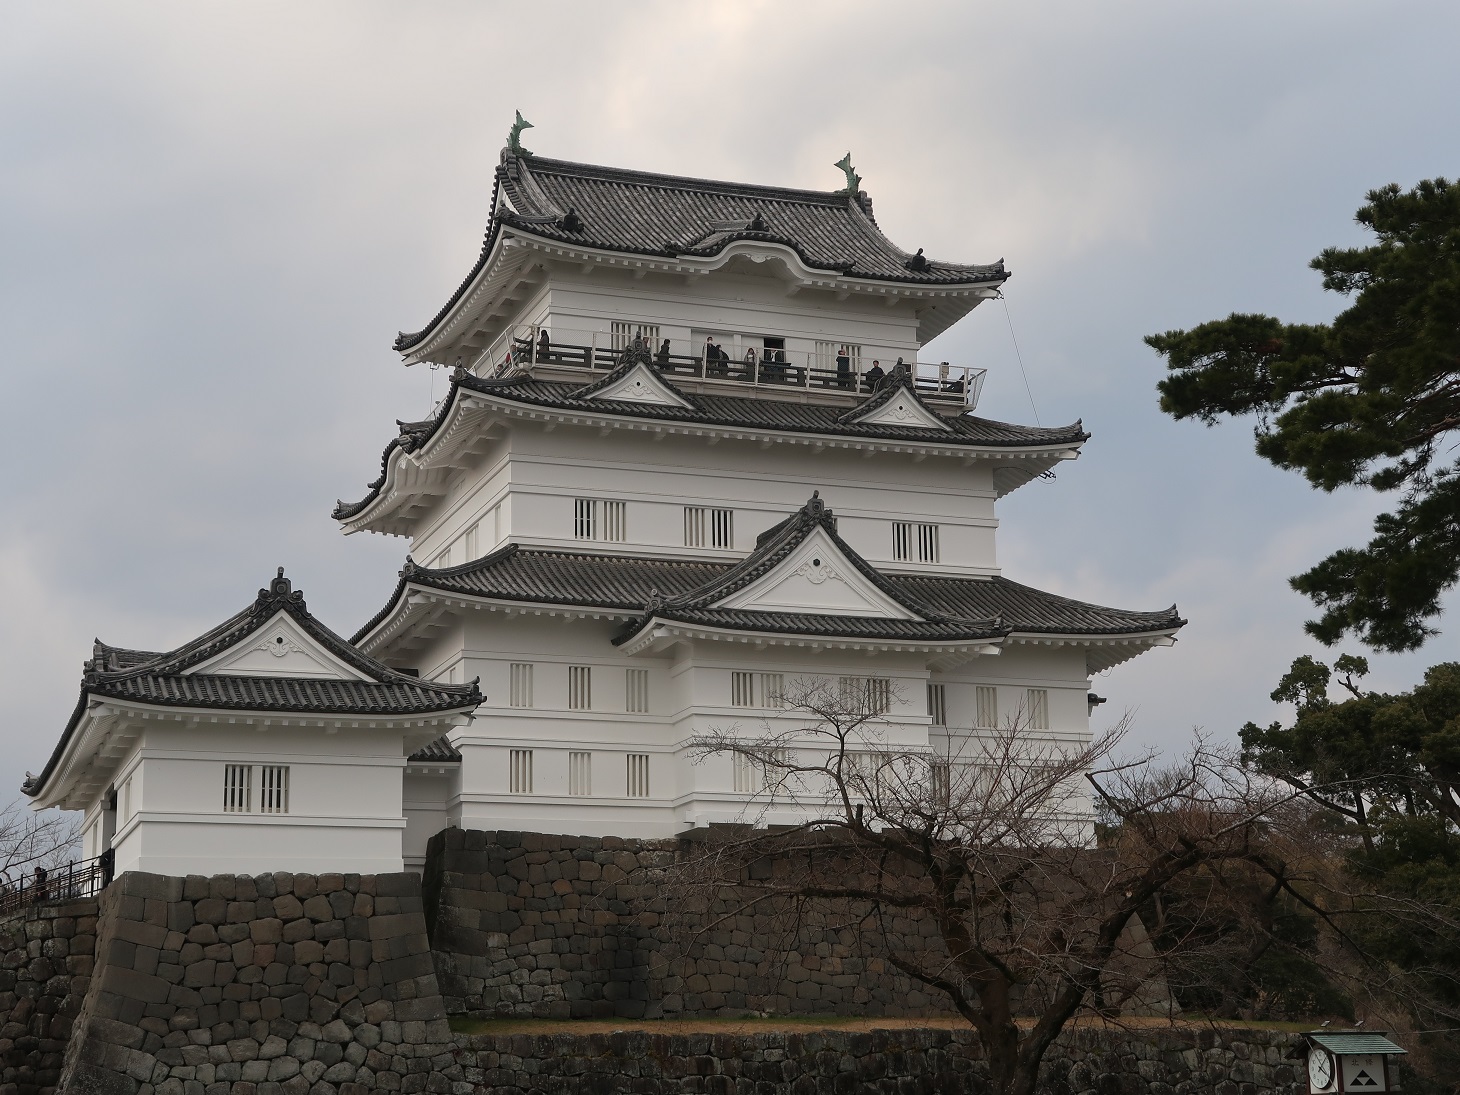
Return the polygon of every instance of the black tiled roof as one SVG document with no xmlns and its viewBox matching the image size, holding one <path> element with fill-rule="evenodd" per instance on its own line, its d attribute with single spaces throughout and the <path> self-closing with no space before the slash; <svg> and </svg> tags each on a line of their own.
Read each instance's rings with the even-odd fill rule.
<svg viewBox="0 0 1460 1095">
<path fill-rule="evenodd" d="M 898 248 L 878 228 L 866 193 L 810 191 L 679 177 L 504 153 L 494 178 L 493 209 L 497 209 L 499 192 L 509 200 L 490 220 L 479 260 L 449 301 L 422 331 L 398 336 L 394 348 L 403 352 L 422 342 L 452 310 L 485 264 L 502 228 L 584 248 L 650 256 L 710 258 L 738 239 L 778 243 L 791 248 L 808 267 L 852 278 L 918 285 L 965 285 L 1002 282 L 1009 276 L 1002 263 L 968 265 L 926 259 Z"/>
<path fill-rule="evenodd" d="M 1115 636 L 1169 630 L 1185 624 L 1175 608 L 1152 612 L 1108 608 L 1066 598 L 1002 578 L 936 577 L 882 574 L 837 538 L 838 546 L 869 581 L 921 619 L 912 622 L 881 618 L 714 609 L 708 606 L 766 573 L 814 528 L 833 520 L 829 512 L 806 519 L 804 509 L 761 535 L 755 552 L 737 564 L 525 548 L 512 544 L 474 562 L 446 569 L 421 568 L 408 559 L 391 599 L 353 638 L 360 643 L 392 614 L 410 586 L 507 602 L 558 605 L 601 610 L 637 617 L 626 629 L 632 635 L 654 616 L 707 626 L 822 635 L 939 641 L 993 638 L 1014 634 Z"/>
<path fill-rule="evenodd" d="M 401 434 L 389 443 L 383 453 L 381 475 L 369 485 L 367 495 L 356 503 L 337 502 L 332 517 L 343 522 L 359 514 L 375 500 L 385 483 L 389 464 L 397 451 L 410 453 L 422 447 L 450 416 L 458 392 L 463 390 L 521 405 L 645 420 L 696 423 L 720 427 L 816 434 L 855 439 L 899 441 L 942 446 L 1013 448 L 1079 444 L 1089 438 L 1080 421 L 1061 427 L 1030 427 L 967 415 L 945 418 L 947 431 L 882 423 L 850 423 L 846 419 L 889 398 L 881 390 L 849 410 L 836 406 L 706 393 L 686 397 L 690 408 L 585 397 L 580 383 L 519 377 L 486 379 L 458 370 L 435 418 L 426 423 L 401 423 Z M 674 385 L 661 376 L 667 386 L 678 392 Z"/>
<path fill-rule="evenodd" d="M 445 735 L 434 740 L 408 757 L 410 762 L 459 762 L 462 758 L 460 751 L 452 745 Z"/>
<path fill-rule="evenodd" d="M 391 668 L 361 652 L 314 618 L 281 569 L 249 607 L 173 652 L 154 653 L 109 646 L 97 640 L 84 670 L 80 702 L 42 774 L 26 782 L 22 790 L 30 796 L 38 795 L 59 762 L 86 709 L 89 697 L 106 697 L 151 704 L 191 708 L 352 715 L 411 715 L 473 710 L 483 699 L 477 682 L 457 685 L 424 681 Z M 360 672 L 364 680 L 351 680 L 192 673 L 187 672 L 267 626 L 281 611 L 328 652 Z"/>
</svg>

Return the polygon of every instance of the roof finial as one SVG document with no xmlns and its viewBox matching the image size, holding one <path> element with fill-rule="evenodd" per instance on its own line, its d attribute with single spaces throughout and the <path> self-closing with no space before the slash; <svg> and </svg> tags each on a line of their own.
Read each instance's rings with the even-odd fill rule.
<svg viewBox="0 0 1460 1095">
<path fill-rule="evenodd" d="M 519 109 L 515 114 L 515 121 L 511 128 L 508 139 L 507 148 L 510 153 L 523 157 L 529 157 L 533 154 L 520 144 L 520 133 L 527 128 L 534 128 L 533 124 L 524 119 Z"/>
<path fill-rule="evenodd" d="M 845 173 L 846 186 L 839 193 L 846 193 L 855 197 L 859 189 L 861 178 L 855 171 L 852 164 L 850 151 L 848 151 L 841 160 L 834 165 Z"/>
<path fill-rule="evenodd" d="M 819 498 L 819 489 L 813 491 L 813 495 L 804 508 L 804 512 L 813 520 L 820 520 L 826 511 L 825 502 Z"/>
</svg>

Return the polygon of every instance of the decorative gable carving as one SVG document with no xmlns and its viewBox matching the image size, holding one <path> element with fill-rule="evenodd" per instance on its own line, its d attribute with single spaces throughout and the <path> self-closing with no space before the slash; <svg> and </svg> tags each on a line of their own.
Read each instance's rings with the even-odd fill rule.
<svg viewBox="0 0 1460 1095">
<path fill-rule="evenodd" d="M 190 673 L 259 677 L 285 677 L 350 680 L 364 679 L 359 672 L 336 657 L 313 640 L 285 612 L 280 612 L 264 627 L 251 633 L 240 642 L 186 672 Z"/>
<path fill-rule="evenodd" d="M 611 400 L 660 405 L 669 405 L 692 410 L 693 405 L 665 382 L 649 365 L 639 362 L 622 376 L 617 378 L 594 391 L 587 398 L 598 400 Z"/>
<path fill-rule="evenodd" d="M 906 388 L 900 388 L 881 404 L 864 415 L 848 420 L 860 424 L 872 424 L 948 431 L 951 427 L 942 417 L 924 407 Z"/>
<path fill-rule="evenodd" d="M 816 529 L 783 561 L 768 573 L 711 607 L 717 608 L 904 619 L 918 619 L 915 615 L 886 595 L 862 574 L 822 529 Z"/>
</svg>

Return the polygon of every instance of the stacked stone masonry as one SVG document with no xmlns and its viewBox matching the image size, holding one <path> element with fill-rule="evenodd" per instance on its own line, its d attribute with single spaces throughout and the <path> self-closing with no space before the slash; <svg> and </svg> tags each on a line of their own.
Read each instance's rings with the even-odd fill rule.
<svg viewBox="0 0 1460 1095">
<path fill-rule="evenodd" d="M 464 1040 L 465 1077 L 475 1090 L 501 1095 L 614 1095 L 633 1092 L 637 1095 L 741 1095 L 857 1095 L 919 1093 L 923 1095 L 984 1095 L 988 1090 L 986 1070 L 971 1030 L 898 1029 L 849 1032 L 660 1035 L 630 1031 L 593 1035 L 480 1035 Z M 1148 1032 L 1078 1029 L 1068 1031 L 1047 1055 L 1039 1095 L 1298 1095 L 1308 1087 L 1290 1054 L 1301 1041 L 1298 1035 L 1260 1031 L 1154 1029 Z"/>
<path fill-rule="evenodd" d="M 778 937 L 783 927 L 766 911 L 737 915 L 691 942 L 665 922 L 665 899 L 659 890 L 665 867 L 683 846 L 680 842 L 570 837 L 447 829 L 432 840 L 425 875 L 437 970 L 448 1013 L 549 1018 L 643 1017 L 767 1014 L 837 1014 L 876 1017 L 919 1017 L 947 1014 L 946 1002 L 865 949 L 867 941 L 842 925 L 803 921 L 792 941 Z M 933 925 L 900 915 L 891 925 L 895 944 L 905 953 L 939 945 Z"/>
<path fill-rule="evenodd" d="M 104 1095 L 362 1095 L 374 1092 L 450 1092 L 462 1078 L 432 967 L 417 879 L 411 875 L 269 875 L 172 878 L 129 872 L 107 889 L 101 900 L 96 970 L 66 1055 L 62 1091 Z"/>
<path fill-rule="evenodd" d="M 0 927 L 0 1095 L 46 1095 L 58 1086 L 67 1041 L 89 987 L 93 968 L 98 907 L 95 899 L 62 904 L 37 906 L 20 911 Z"/>
</svg>

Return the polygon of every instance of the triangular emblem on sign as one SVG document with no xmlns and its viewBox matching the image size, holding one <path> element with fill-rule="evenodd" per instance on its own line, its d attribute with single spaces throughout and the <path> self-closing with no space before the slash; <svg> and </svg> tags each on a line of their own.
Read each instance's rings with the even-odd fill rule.
<svg viewBox="0 0 1460 1095">
<path fill-rule="evenodd" d="M 1379 1087 L 1377 1081 L 1364 1069 L 1360 1069 L 1349 1081 L 1348 1086 L 1355 1088 L 1362 1087 Z"/>
</svg>

